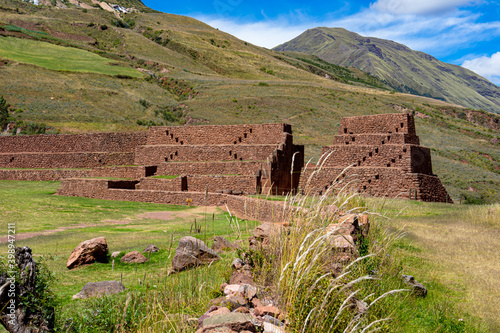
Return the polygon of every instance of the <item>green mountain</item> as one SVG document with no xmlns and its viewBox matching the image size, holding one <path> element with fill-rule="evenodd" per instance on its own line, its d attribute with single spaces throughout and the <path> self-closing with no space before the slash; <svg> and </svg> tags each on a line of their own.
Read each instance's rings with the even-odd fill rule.
<svg viewBox="0 0 500 333">
<path fill-rule="evenodd" d="M 434 172 L 439 175 L 455 201 L 468 198 L 497 202 L 500 198 L 500 116 L 481 111 L 464 108 L 439 100 L 396 92 L 387 82 L 353 67 L 334 65 L 314 55 L 294 52 L 282 53 L 255 46 L 189 17 L 160 13 L 143 6 L 139 1 L 125 0 L 111 2 L 133 10 L 129 13 L 120 13 L 105 2 L 94 3 L 90 0 L 41 0 L 38 6 L 18 0 L 3 0 L 0 4 L 0 94 L 12 105 L 10 126 L 2 135 L 17 133 L 79 133 L 105 131 L 144 131 L 151 125 L 241 124 L 246 123 L 284 122 L 292 124 L 296 142 L 306 145 L 306 156 L 318 158 L 322 145 L 330 145 L 342 116 L 403 112 L 412 112 L 416 114 L 417 130 L 423 144 L 433 150 Z"/>
<path fill-rule="evenodd" d="M 310 29 L 290 41 L 278 46 L 274 50 L 283 52 L 292 51 L 315 55 L 327 62 L 338 65 L 355 67 L 378 78 L 397 91 L 429 97 L 468 107 L 500 113 L 500 88 L 473 72 L 460 66 L 444 63 L 429 55 L 422 52 L 412 50 L 404 45 L 392 41 L 369 37 L 364 37 L 341 28 L 322 28 Z"/>
</svg>

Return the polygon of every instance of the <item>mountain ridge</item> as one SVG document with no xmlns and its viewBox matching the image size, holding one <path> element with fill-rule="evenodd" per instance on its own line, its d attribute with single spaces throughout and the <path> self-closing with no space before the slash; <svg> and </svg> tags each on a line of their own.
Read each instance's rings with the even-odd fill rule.
<svg viewBox="0 0 500 333">
<path fill-rule="evenodd" d="M 500 114 L 500 88 L 479 75 L 460 66 L 442 62 L 431 55 L 418 51 L 413 50 L 402 44 L 393 41 L 372 37 L 365 37 L 342 28 L 335 28 L 317 27 L 306 31 L 292 40 L 277 46 L 273 50 L 284 52 L 290 51 L 299 52 L 315 55 L 328 62 L 337 65 L 355 67 L 380 79 L 397 91 L 439 99 L 466 107 L 481 109 Z"/>
</svg>

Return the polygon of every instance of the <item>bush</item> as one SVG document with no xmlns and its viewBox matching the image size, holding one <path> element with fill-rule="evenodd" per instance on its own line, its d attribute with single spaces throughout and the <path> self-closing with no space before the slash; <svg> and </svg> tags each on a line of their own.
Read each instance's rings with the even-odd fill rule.
<svg viewBox="0 0 500 333">
<path fill-rule="evenodd" d="M 11 119 L 9 110 L 10 106 L 3 97 L 4 96 L 0 96 L 0 130 L 3 131 L 7 126 Z"/>
</svg>

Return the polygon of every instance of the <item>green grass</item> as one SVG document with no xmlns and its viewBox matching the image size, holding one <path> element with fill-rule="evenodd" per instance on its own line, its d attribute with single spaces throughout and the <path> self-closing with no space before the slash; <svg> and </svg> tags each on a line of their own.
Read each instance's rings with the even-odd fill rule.
<svg viewBox="0 0 500 333">
<path fill-rule="evenodd" d="M 164 319 L 167 315 L 182 313 L 190 317 L 198 317 L 206 311 L 210 299 L 217 296 L 220 284 L 227 281 L 230 273 L 230 263 L 237 254 L 229 252 L 222 255 L 222 260 L 211 265 L 169 276 L 166 275 L 178 241 L 183 236 L 192 235 L 205 241 L 210 245 L 214 235 L 221 235 L 231 240 L 242 239 L 246 244 L 246 237 L 256 224 L 248 221 L 240 222 L 241 234 L 228 223 L 228 214 L 214 208 L 179 206 L 56 196 L 55 192 L 61 182 L 0 181 L 0 229 L 6 230 L 7 223 L 16 223 L 17 246 L 30 246 L 37 260 L 43 259 L 58 281 L 52 286 L 59 299 L 58 320 L 61 325 L 70 317 L 80 323 L 88 322 L 78 331 L 87 332 L 105 331 L 112 321 L 120 320 L 124 310 L 140 315 L 143 321 L 136 321 L 130 312 L 129 331 L 164 331 L 168 325 Z M 394 295 L 386 298 L 374 312 L 375 316 L 389 316 L 393 319 L 382 327 L 385 332 L 486 332 L 498 330 L 500 323 L 496 315 L 500 297 L 495 278 L 499 268 L 496 258 L 500 245 L 498 236 L 500 209 L 499 205 L 474 206 L 427 203 L 413 201 L 358 198 L 347 205 L 348 209 L 366 204 L 369 209 L 391 219 L 373 216 L 369 247 L 374 252 L 382 250 L 377 257 L 355 267 L 356 274 L 373 274 L 372 270 L 378 268 L 377 275 L 383 277 L 371 284 L 361 282 L 363 296 L 405 287 L 400 278 L 401 273 L 413 275 L 429 289 L 428 298 L 420 299 L 407 294 Z M 133 250 L 141 251 L 151 242 L 160 248 L 160 252 L 151 254 L 150 261 L 137 267 L 121 263 L 117 257 L 113 270 L 111 260 L 105 264 L 98 263 L 68 271 L 65 265 L 70 253 L 81 241 L 102 236 L 107 239 L 110 252 L 121 251 L 122 255 Z M 85 301 L 71 299 L 85 283 L 104 280 L 122 280 L 130 293 L 130 309 L 124 309 L 128 294 Z M 405 236 L 386 246 L 387 229 L 392 233 L 404 232 Z M 160 211 L 169 219 L 150 218 L 145 214 Z M 202 225 L 201 234 L 191 233 L 196 218 L 197 225 Z M 39 233 L 30 238 L 22 239 L 28 233 Z M 276 262 L 272 260 L 270 268 L 275 269 Z M 88 325 L 92 317 L 96 326 Z M 7 250 L 1 250 L 2 257 Z"/>
<path fill-rule="evenodd" d="M 9 59 L 16 61 L 39 66 L 51 70 L 76 72 L 91 73 L 110 75 L 121 75 L 140 78 L 144 75 L 134 69 L 121 66 L 122 65 L 111 65 L 111 60 L 90 52 L 75 48 L 69 47 L 64 47 L 48 43 L 26 39 L 7 37 L 0 37 L 0 56 Z"/>
<path fill-rule="evenodd" d="M 179 175 L 159 175 L 150 177 L 151 178 L 168 179 L 175 179 L 179 177 Z"/>
<path fill-rule="evenodd" d="M 213 210 L 201 207 L 176 206 L 135 202 L 123 202 L 59 196 L 54 195 L 56 189 L 60 186 L 60 182 L 42 182 L 0 181 L 0 214 L 2 218 L 0 222 L 0 229 L 7 230 L 7 223 L 15 223 L 17 236 L 16 246 L 29 246 L 37 258 L 43 257 L 48 267 L 54 274 L 57 280 L 54 289 L 61 302 L 61 311 L 68 311 L 82 301 L 71 301 L 71 297 L 80 291 L 85 283 L 106 280 L 122 280 L 128 289 L 144 292 L 154 284 L 165 283 L 165 277 L 179 239 L 184 236 L 190 235 L 203 239 L 210 247 L 213 236 L 220 235 L 234 241 L 240 236 L 228 222 L 228 214 L 218 209 Z M 148 244 L 155 244 L 162 250 L 158 253 L 152 253 L 150 262 L 138 266 L 136 274 L 134 265 L 122 264 L 117 258 L 113 271 L 111 263 L 90 265 L 67 271 L 66 262 L 71 252 L 81 241 L 101 236 L 106 238 L 110 252 L 119 251 L 125 253 L 135 250 L 142 251 Z M 226 254 L 221 263 L 216 263 L 207 271 L 206 276 L 215 276 L 207 288 L 217 288 L 222 283 L 220 275 L 227 269 L 232 258 L 232 254 Z M 172 218 L 166 220 L 150 218 L 142 214 L 155 211 L 168 212 Z M 248 235 L 248 230 L 253 229 L 256 223 L 248 221 L 240 225 L 243 235 Z M 199 316 L 202 305 L 196 303 L 188 313 Z M 201 228 L 201 233 L 191 233 L 195 221 Z M 148 286 L 139 284 L 138 279 L 142 280 L 147 272 Z M 182 284 L 189 283 L 173 275 L 170 279 Z M 188 280 L 192 278 L 188 273 L 180 273 Z M 31 237 L 26 239 L 21 236 L 29 233 Z M 208 301 L 205 294 L 203 300 Z"/>
</svg>

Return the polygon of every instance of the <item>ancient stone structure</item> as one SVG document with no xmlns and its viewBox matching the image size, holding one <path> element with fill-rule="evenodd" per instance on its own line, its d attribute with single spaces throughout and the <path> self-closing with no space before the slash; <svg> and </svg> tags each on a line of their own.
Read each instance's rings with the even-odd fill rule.
<svg viewBox="0 0 500 333">
<path fill-rule="evenodd" d="M 322 193 L 332 184 L 338 188 L 351 181 L 360 192 L 377 196 L 396 196 L 427 201 L 450 201 L 446 191 L 432 171 L 429 148 L 420 147 L 412 116 L 405 114 L 342 118 L 338 135 L 334 139 L 334 145 L 323 148 L 324 156 L 315 169 L 309 167 L 301 180 L 301 173 L 304 162 L 304 147 L 293 144 L 291 126 L 286 124 L 269 124 L 214 126 L 151 127 L 147 133 L 107 133 L 74 135 L 0 136 L 0 180 L 63 180 L 58 195 L 107 199 L 151 202 L 182 205 L 226 205 L 240 217 L 268 221 L 284 220 L 291 213 L 278 203 L 238 195 L 257 194 L 286 194 L 299 190 L 303 192 Z M 354 165 L 346 171 L 342 172 L 348 165 Z"/>
<path fill-rule="evenodd" d="M 449 196 L 437 176 L 432 173 L 432 169 L 430 149 L 420 146 L 419 139 L 416 134 L 413 116 L 409 114 L 384 114 L 377 115 L 343 118 L 340 123 L 338 133 L 334 138 L 333 146 L 323 146 L 322 157 L 317 166 L 306 171 L 301 181 L 302 191 L 319 194 L 323 193 L 331 187 L 337 191 L 345 187 L 368 195 L 407 198 L 424 201 L 451 202 Z"/>
</svg>

